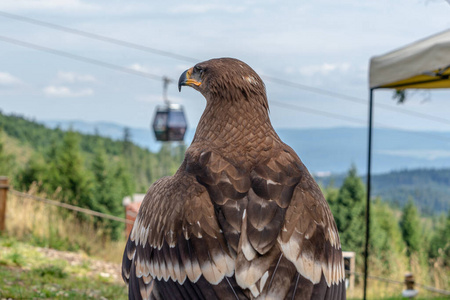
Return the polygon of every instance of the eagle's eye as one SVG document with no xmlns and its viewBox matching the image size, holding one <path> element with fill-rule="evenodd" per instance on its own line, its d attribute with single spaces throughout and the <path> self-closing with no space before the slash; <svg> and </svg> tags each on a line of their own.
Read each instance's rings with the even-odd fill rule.
<svg viewBox="0 0 450 300">
<path fill-rule="evenodd" d="M 199 66 L 195 66 L 194 68 L 195 72 L 201 75 L 203 75 L 204 69 Z"/>
</svg>

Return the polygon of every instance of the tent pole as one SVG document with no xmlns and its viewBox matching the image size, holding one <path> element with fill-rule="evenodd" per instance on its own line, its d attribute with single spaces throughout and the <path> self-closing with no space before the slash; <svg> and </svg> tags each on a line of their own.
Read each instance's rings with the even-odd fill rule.
<svg viewBox="0 0 450 300">
<path fill-rule="evenodd" d="M 366 204 L 366 233 L 365 240 L 364 263 L 364 290 L 363 299 L 366 300 L 367 290 L 368 266 L 368 258 L 370 230 L 370 213 L 371 179 L 371 165 L 372 143 L 373 107 L 373 88 L 371 88 L 369 96 L 369 113 L 368 136 L 368 146 L 367 177 L 367 181 Z"/>
</svg>

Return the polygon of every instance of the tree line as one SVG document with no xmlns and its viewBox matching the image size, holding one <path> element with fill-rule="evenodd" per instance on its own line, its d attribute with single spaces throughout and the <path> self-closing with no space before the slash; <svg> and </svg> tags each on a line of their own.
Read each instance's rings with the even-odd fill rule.
<svg viewBox="0 0 450 300">
<path fill-rule="evenodd" d="M 377 198 L 372 200 L 371 218 L 370 227 L 371 232 L 369 244 L 370 263 L 381 273 L 388 275 L 392 273 L 400 261 L 405 261 L 410 270 L 417 268 L 427 274 L 437 267 L 449 271 L 450 263 L 450 212 L 446 212 L 438 216 L 424 218 L 419 212 L 411 197 L 402 209 L 398 210 Z M 356 265 L 362 271 L 366 228 L 365 215 L 366 189 L 361 179 L 357 174 L 356 168 L 352 167 L 347 174 L 340 188 L 335 188 L 332 184 L 322 189 L 334 215 L 340 236 L 343 251 L 354 251 L 356 255 Z"/>
<path fill-rule="evenodd" d="M 408 201 L 412 198 L 415 204 L 422 214 L 427 216 L 431 216 L 450 210 L 450 203 L 448 195 L 450 194 L 450 169 L 445 169 L 417 169 L 392 171 L 384 174 L 376 174 L 372 176 L 372 194 L 381 197 L 384 201 L 389 202 L 394 207 L 400 209 L 406 205 Z M 318 182 L 325 186 L 333 183 L 337 186 L 341 186 L 346 176 L 345 174 L 339 174 L 326 177 L 317 178 Z M 361 180 L 366 181 L 366 177 L 364 175 Z"/>
</svg>

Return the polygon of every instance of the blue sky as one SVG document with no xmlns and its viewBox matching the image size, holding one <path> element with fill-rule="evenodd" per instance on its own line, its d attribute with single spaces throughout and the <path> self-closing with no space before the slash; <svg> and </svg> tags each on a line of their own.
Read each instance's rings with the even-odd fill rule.
<svg viewBox="0 0 450 300">
<path fill-rule="evenodd" d="M 293 110 L 278 104 L 271 105 L 271 118 L 275 128 L 335 127 L 340 126 L 363 126 L 367 116 L 367 76 L 369 59 L 450 27 L 450 4 L 444 0 L 424 1 L 389 0 L 363 1 L 280 1 L 151 1 L 1 0 L 0 11 L 23 16 L 196 58 L 200 61 L 225 56 L 238 58 L 249 64 L 260 74 L 348 95 L 361 99 L 360 104 L 285 86 L 266 81 L 269 100 L 327 112 L 362 121 L 361 123 L 329 118 L 306 111 Z M 40 120 L 53 119 L 115 122 L 126 126 L 148 128 L 156 106 L 162 103 L 162 82 L 156 81 L 45 53 L 0 41 L 0 109 L 7 113 L 16 113 Z M 11 19 L 0 15 L 0 36 L 7 37 L 103 61 L 123 67 L 177 79 L 182 71 L 190 67 L 193 63 L 126 48 Z M 416 91 L 402 108 L 450 120 L 450 91 Z M 375 122 L 383 126 L 419 130 L 450 130 L 450 125 L 407 115 L 376 107 Z M 205 104 L 203 97 L 192 89 L 185 89 L 179 94 L 175 85 L 171 85 L 168 95 L 172 101 L 184 105 L 191 128 L 196 126 Z M 376 103 L 397 107 L 391 98 L 392 92 L 376 91 Z"/>
</svg>

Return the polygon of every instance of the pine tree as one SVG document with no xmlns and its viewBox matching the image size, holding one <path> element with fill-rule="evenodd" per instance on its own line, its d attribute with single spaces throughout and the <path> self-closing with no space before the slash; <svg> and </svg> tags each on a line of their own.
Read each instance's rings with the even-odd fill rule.
<svg viewBox="0 0 450 300">
<path fill-rule="evenodd" d="M 171 170 L 173 159 L 171 149 L 171 143 L 163 143 L 157 155 L 159 163 L 159 172 L 158 176 L 160 177 L 172 175 Z"/>
<path fill-rule="evenodd" d="M 438 258 L 442 259 L 442 264 L 447 267 L 450 267 L 450 210 L 446 217 L 442 217 L 431 239 L 430 243 L 430 247 L 428 253 L 429 258 L 434 260 Z"/>
<path fill-rule="evenodd" d="M 34 153 L 28 161 L 24 169 L 21 170 L 18 175 L 18 184 L 22 190 L 28 190 L 33 182 L 38 184 L 42 184 L 45 175 L 48 171 L 48 168 L 44 161 L 44 159 L 42 155 L 38 153 Z"/>
<path fill-rule="evenodd" d="M 92 175 L 85 167 L 83 158 L 80 151 L 80 141 L 79 134 L 72 131 L 68 131 L 63 138 L 62 144 L 53 143 L 46 160 L 49 167 L 47 173 L 44 177 L 44 181 L 48 192 L 51 193 L 60 188 L 60 198 L 72 204 L 87 208 L 93 208 L 93 204 L 91 191 Z"/>
<path fill-rule="evenodd" d="M 132 155 L 133 145 L 131 139 L 131 132 L 129 128 L 127 127 L 124 128 L 123 137 L 123 154 L 127 157 L 133 156 Z"/>
<path fill-rule="evenodd" d="M 114 176 L 117 180 L 117 184 L 119 189 L 120 189 L 120 195 L 122 195 L 122 197 L 128 196 L 132 196 L 136 189 L 136 186 L 134 181 L 130 173 L 121 159 L 117 164 L 114 171 Z"/>
<path fill-rule="evenodd" d="M 409 200 L 403 209 L 403 213 L 400 221 L 400 225 L 403 239 L 406 244 L 407 248 L 407 255 L 411 258 L 411 254 L 419 251 L 420 247 L 421 240 L 420 235 L 420 221 L 417 209 L 412 200 L 413 199 L 409 199 Z"/>
<path fill-rule="evenodd" d="M 118 216 L 123 212 L 122 207 L 122 202 L 123 192 L 122 194 L 119 180 L 113 170 L 114 166 L 110 163 L 108 165 L 107 157 L 103 147 L 103 143 L 100 142 L 96 148 L 94 158 L 92 165 L 92 171 L 94 176 L 93 203 L 94 210 L 107 214 Z M 119 237 L 121 224 L 115 221 L 103 219 L 98 221 L 97 224 L 103 224 L 104 228 L 109 232 L 111 238 L 115 240 Z"/>
<path fill-rule="evenodd" d="M 365 199 L 365 188 L 360 178 L 358 177 L 356 167 L 352 166 L 347 175 L 342 186 L 339 191 L 334 207 L 335 207 L 335 212 L 334 216 L 337 225 L 341 240 L 342 248 L 348 251 L 353 251 L 357 253 L 357 263 L 360 263 L 360 257 L 362 257 L 365 238 L 365 207 L 364 203 Z"/>
<path fill-rule="evenodd" d="M 337 212 L 337 201 L 339 193 L 339 189 L 335 187 L 334 186 L 334 180 L 332 179 L 328 185 L 327 187 L 321 189 L 329 205 L 332 212 L 333 216 L 336 216 Z"/>
<path fill-rule="evenodd" d="M 380 267 L 386 275 L 389 275 L 392 270 L 392 263 L 395 257 L 400 256 L 404 246 L 402 239 L 401 231 L 393 211 L 387 203 L 383 203 L 380 198 L 377 198 L 372 205 L 371 216 L 370 252 L 377 255 L 372 255 L 372 261 L 377 264 L 382 266 Z"/>
</svg>

